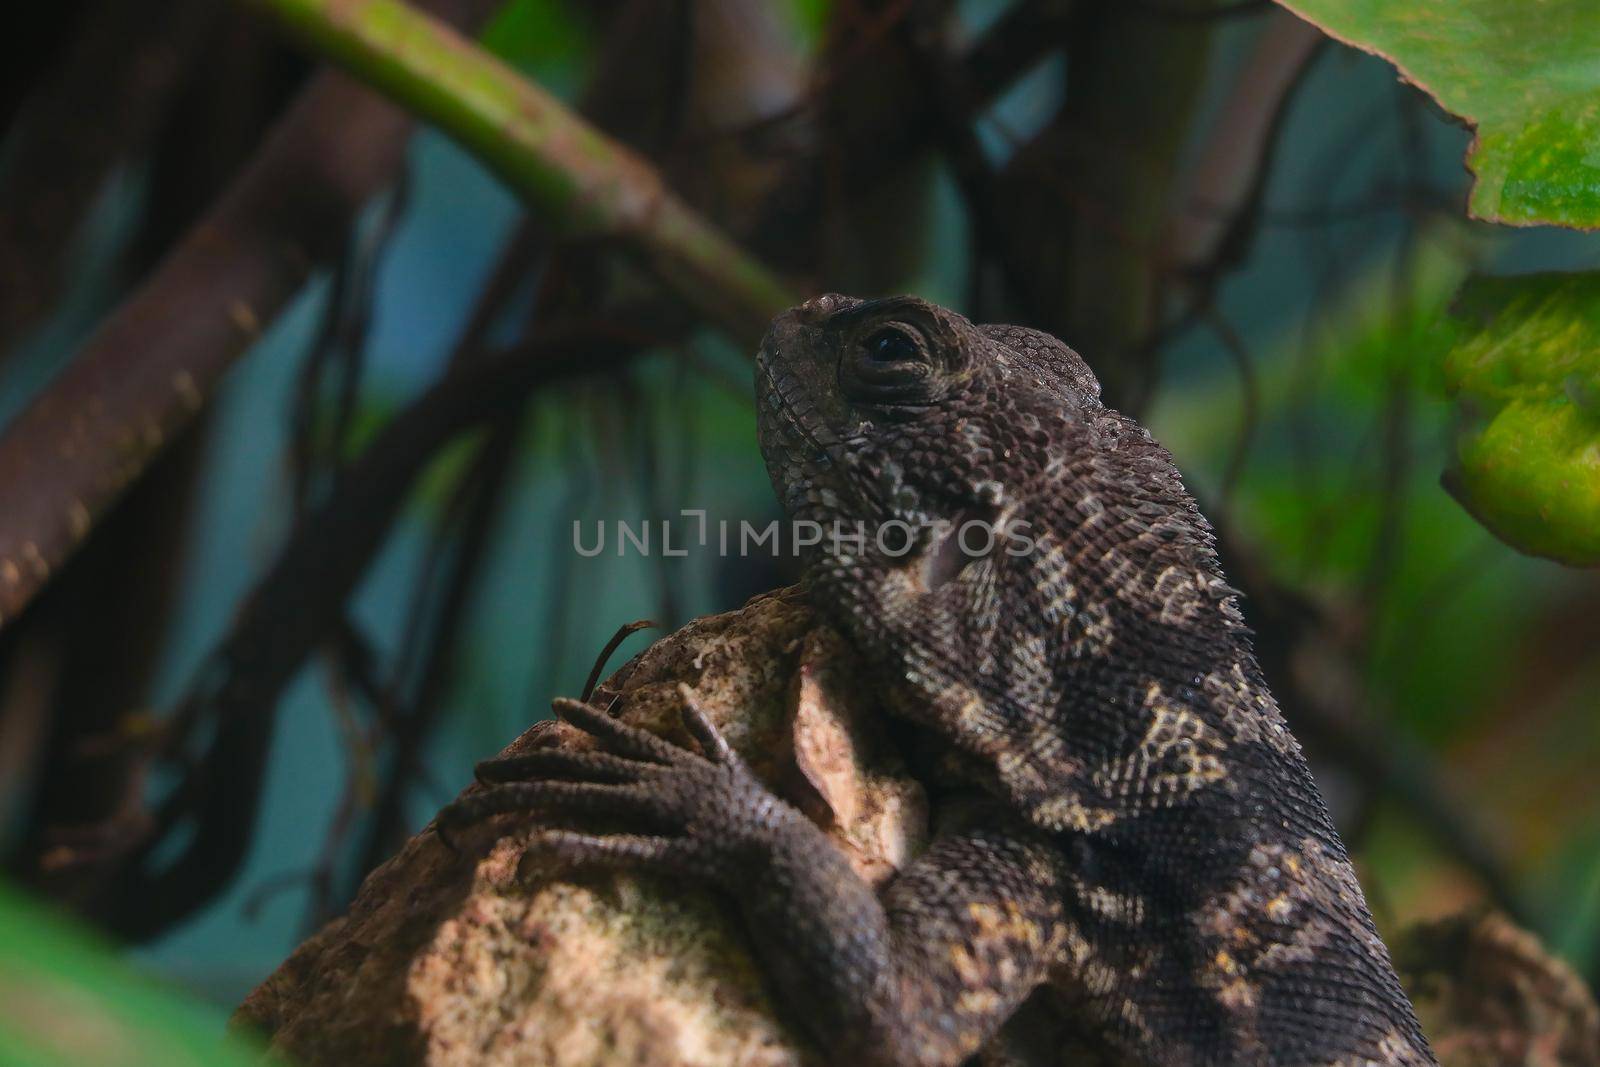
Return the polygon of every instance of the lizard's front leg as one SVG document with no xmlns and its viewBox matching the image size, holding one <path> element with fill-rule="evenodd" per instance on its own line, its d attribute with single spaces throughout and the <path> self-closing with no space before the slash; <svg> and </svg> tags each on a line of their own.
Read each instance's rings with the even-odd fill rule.
<svg viewBox="0 0 1600 1067">
<path fill-rule="evenodd" d="M 820 829 L 766 788 L 733 753 L 686 692 L 684 720 L 705 754 L 697 755 L 577 702 L 557 701 L 558 715 L 601 741 L 607 751 L 582 753 L 548 750 L 480 765 L 480 776 L 491 788 L 464 798 L 439 813 L 440 831 L 502 811 L 534 810 L 555 820 L 601 816 L 624 821 L 630 832 L 597 835 L 566 829 L 545 830 L 530 845 L 574 864 L 603 866 L 694 879 L 727 893 L 741 910 L 765 969 L 822 1046 L 853 1063 L 954 1065 L 978 1049 L 1044 978 L 1064 936 L 1055 853 L 1020 823 L 1011 831 L 991 825 L 943 834 L 878 896 Z"/>
</svg>

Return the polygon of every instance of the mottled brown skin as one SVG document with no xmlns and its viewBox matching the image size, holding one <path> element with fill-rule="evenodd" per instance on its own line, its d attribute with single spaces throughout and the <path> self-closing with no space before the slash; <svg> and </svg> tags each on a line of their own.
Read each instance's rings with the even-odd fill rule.
<svg viewBox="0 0 1600 1067">
<path fill-rule="evenodd" d="M 967 785 L 943 788 L 943 820 L 931 848 L 876 894 L 814 826 L 749 775 L 686 699 L 686 718 L 706 755 L 694 755 L 570 702 L 557 711 L 603 740 L 613 755 L 540 755 L 541 763 L 484 767 L 500 785 L 451 809 L 443 823 L 510 809 L 536 809 L 561 818 L 602 814 L 637 824 L 638 835 L 549 832 L 542 846 L 571 860 L 695 877 L 728 892 L 741 909 L 773 980 L 822 1045 L 849 1063 L 955 1065 L 973 1053 L 1042 985 L 1123 1059 L 1151 1065 L 1423 1065 L 1435 1062 L 1375 929 L 1348 858 L 1253 657 L 1234 593 L 1221 579 L 1210 532 L 1163 449 L 1135 422 L 1100 405 L 1096 380 L 1076 354 L 1050 336 L 1012 326 L 981 326 L 913 297 L 868 301 L 825 295 L 779 317 L 762 344 L 757 374 L 761 449 L 789 515 L 848 535 L 822 538 L 808 569 L 812 599 L 856 643 L 879 674 L 883 699 Z"/>
</svg>

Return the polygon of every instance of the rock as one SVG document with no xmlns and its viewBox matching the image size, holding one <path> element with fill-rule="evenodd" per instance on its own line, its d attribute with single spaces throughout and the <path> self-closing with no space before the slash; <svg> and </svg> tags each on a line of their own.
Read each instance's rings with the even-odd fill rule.
<svg viewBox="0 0 1600 1067">
<path fill-rule="evenodd" d="M 1600 1008 L 1584 982 L 1567 964 L 1549 954 L 1534 935 L 1518 927 L 1502 914 L 1490 913 L 1445 919 L 1412 927 L 1396 942 L 1395 956 L 1442 1067 L 1600 1067 Z"/>
<path fill-rule="evenodd" d="M 244 1002 L 235 1018 L 301 1064 L 549 1065 L 798 1065 L 821 1063 L 761 978 L 734 914 L 723 899 L 699 887 L 615 874 L 548 871 L 522 853 L 537 820 L 512 814 L 460 832 L 460 858 L 426 829 L 366 880 L 348 913 L 309 939 Z M 651 646 L 598 690 L 594 699 L 623 718 L 689 746 L 679 722 L 678 682 L 693 686 L 721 730 L 758 773 L 833 835 L 866 879 L 887 879 L 919 849 L 928 832 L 925 796 L 884 742 L 855 658 L 843 640 L 819 623 L 792 589 L 758 598 L 738 611 L 696 621 Z M 547 745 L 582 746 L 589 742 L 563 723 L 538 722 L 505 750 L 508 755 Z"/>
</svg>

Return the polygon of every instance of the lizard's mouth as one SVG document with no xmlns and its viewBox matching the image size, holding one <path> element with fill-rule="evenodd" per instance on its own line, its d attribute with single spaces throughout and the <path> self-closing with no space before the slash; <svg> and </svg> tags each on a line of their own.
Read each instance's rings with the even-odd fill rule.
<svg viewBox="0 0 1600 1067">
<path fill-rule="evenodd" d="M 811 496 L 822 487 L 842 496 L 853 496 L 850 479 L 845 473 L 851 442 L 838 434 L 825 408 L 826 398 L 817 396 L 816 383 L 794 371 L 788 359 L 764 345 L 757 355 L 756 389 L 759 444 L 768 470 L 784 506 L 791 515 L 815 503 Z"/>
<path fill-rule="evenodd" d="M 787 371 L 781 359 L 775 360 L 764 347 L 757 356 L 758 429 L 764 453 L 770 441 L 792 451 L 803 448 L 808 458 L 831 466 L 834 462 L 834 451 L 839 447 L 840 441 L 824 420 L 818 405 L 795 375 Z"/>
</svg>

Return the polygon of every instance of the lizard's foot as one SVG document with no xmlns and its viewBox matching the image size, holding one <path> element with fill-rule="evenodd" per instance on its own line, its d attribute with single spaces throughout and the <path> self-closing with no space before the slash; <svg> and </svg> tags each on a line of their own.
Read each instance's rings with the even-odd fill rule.
<svg viewBox="0 0 1600 1067">
<path fill-rule="evenodd" d="M 452 830 L 497 814 L 518 811 L 536 812 L 556 826 L 535 836 L 528 848 L 574 864 L 646 869 L 683 876 L 719 879 L 731 874 L 734 866 L 802 816 L 759 782 L 704 714 L 691 690 L 681 685 L 684 723 L 702 753 L 681 748 L 648 731 L 622 723 L 590 705 L 562 698 L 553 703 L 557 716 L 599 741 L 602 751 L 575 752 L 551 749 L 479 763 L 476 776 L 487 788 L 458 800 L 441 810 L 434 828 L 448 846 Z M 595 834 L 576 830 L 567 821 L 587 822 L 596 817 L 622 824 L 624 831 Z"/>
</svg>

